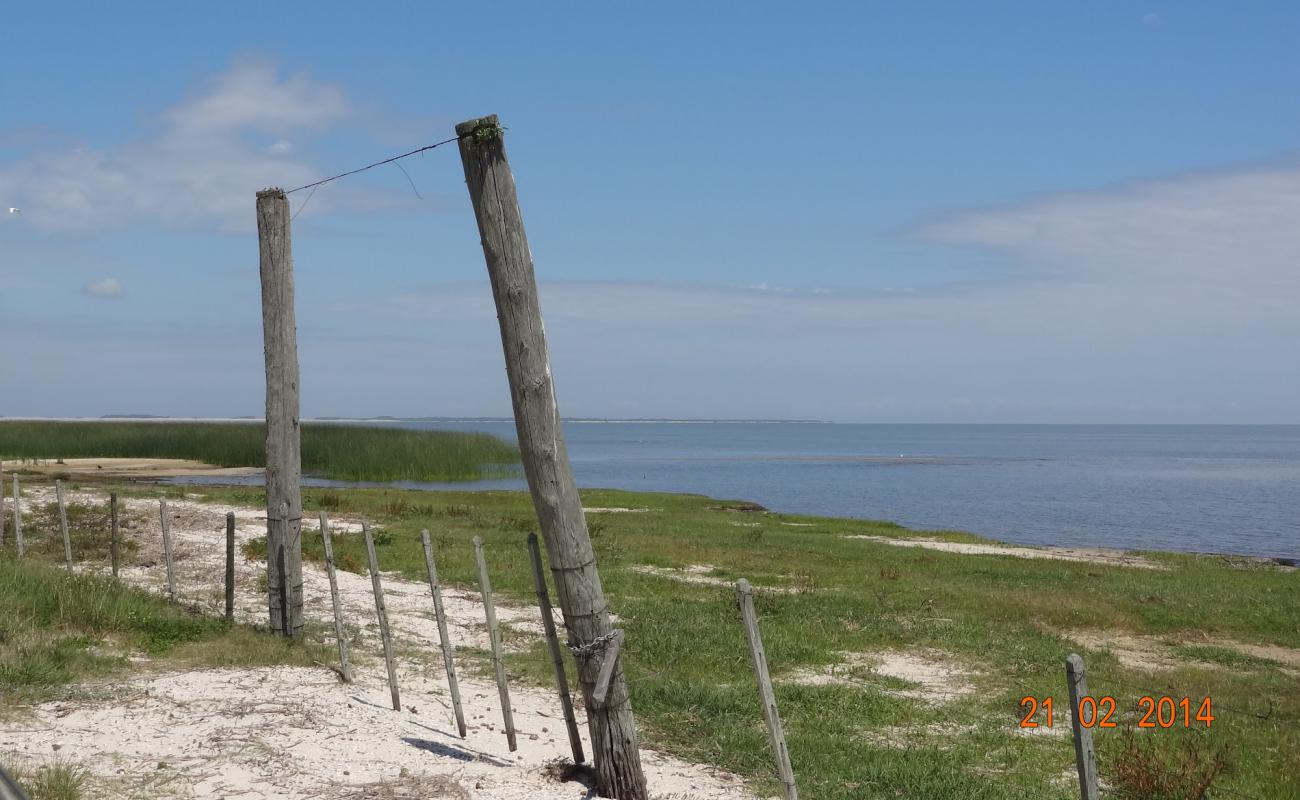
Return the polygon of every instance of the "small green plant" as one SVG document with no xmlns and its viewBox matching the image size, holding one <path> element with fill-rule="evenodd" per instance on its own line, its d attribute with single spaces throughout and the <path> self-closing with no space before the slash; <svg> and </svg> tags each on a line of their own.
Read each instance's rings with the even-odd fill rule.
<svg viewBox="0 0 1300 800">
<path fill-rule="evenodd" d="M 9 757 L 6 766 L 13 778 L 26 793 L 30 800 L 80 800 L 83 796 L 83 790 L 89 777 L 89 772 L 85 768 L 62 759 L 58 759 L 42 764 L 34 766 Z"/>
<path fill-rule="evenodd" d="M 484 144 L 501 139 L 506 128 L 497 123 L 491 123 L 489 124 L 482 124 L 475 129 L 472 134 L 475 144 Z"/>
</svg>

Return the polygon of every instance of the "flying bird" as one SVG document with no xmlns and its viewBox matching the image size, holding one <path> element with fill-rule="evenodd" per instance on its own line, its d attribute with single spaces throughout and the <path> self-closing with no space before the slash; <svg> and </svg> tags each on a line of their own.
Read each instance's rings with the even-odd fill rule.
<svg viewBox="0 0 1300 800">
<path fill-rule="evenodd" d="M 23 211 L 19 208 L 11 207 L 8 210 L 8 214 L 15 215 L 19 214 Z"/>
</svg>

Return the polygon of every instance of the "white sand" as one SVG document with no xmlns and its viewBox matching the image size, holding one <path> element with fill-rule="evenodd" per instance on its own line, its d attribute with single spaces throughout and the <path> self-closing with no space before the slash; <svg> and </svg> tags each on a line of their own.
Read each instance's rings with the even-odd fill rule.
<svg viewBox="0 0 1300 800">
<path fill-rule="evenodd" d="M 1167 569 L 1162 565 L 1153 563 L 1139 556 L 1120 551 L 1092 548 L 1036 548 L 1011 545 L 955 542 L 923 537 L 898 538 L 869 535 L 848 535 L 843 538 L 868 541 L 902 547 L 922 548 L 961 554 L 1005 556 L 1028 559 L 1048 559 L 1153 569 Z"/>
</svg>

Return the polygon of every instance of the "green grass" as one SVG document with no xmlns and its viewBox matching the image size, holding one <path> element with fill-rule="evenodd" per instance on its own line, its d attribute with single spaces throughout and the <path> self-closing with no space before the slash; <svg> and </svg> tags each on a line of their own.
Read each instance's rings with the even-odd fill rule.
<svg viewBox="0 0 1300 800">
<path fill-rule="evenodd" d="M 733 592 L 729 587 L 682 583 L 635 571 L 634 566 L 713 565 L 712 575 L 729 581 L 744 576 L 757 586 L 756 604 L 802 794 L 825 799 L 924 797 L 935 800 L 1072 799 L 1073 750 L 1068 736 L 1018 736 L 1019 702 L 1025 695 L 1054 698 L 1057 726 L 1068 726 L 1063 661 L 1074 650 L 1086 657 L 1092 694 L 1116 697 L 1120 728 L 1096 731 L 1103 778 L 1133 786 L 1164 785 L 1160 769 L 1177 774 L 1195 751 L 1204 763 L 1222 757 L 1227 770 L 1213 780 L 1216 787 L 1262 798 L 1300 798 L 1300 775 L 1285 765 L 1300 763 L 1300 682 L 1294 673 L 1248 659 L 1232 670 L 1194 661 L 1222 662 L 1230 656 L 1188 646 L 1170 654 L 1186 662 L 1173 670 L 1151 673 L 1125 667 L 1111 651 L 1086 649 L 1069 638 L 1071 630 L 1119 630 L 1172 642 L 1223 639 L 1300 648 L 1300 573 L 1270 566 L 1234 567 L 1212 557 L 1148 553 L 1164 570 L 946 553 L 843 538 L 844 533 L 904 537 L 913 532 L 885 523 L 745 512 L 700 496 L 583 491 L 586 506 L 650 508 L 650 512 L 588 515 L 604 586 L 627 634 L 625 663 L 640 727 L 647 742 L 677 755 L 734 769 L 774 795 L 773 769 Z M 484 537 L 494 588 L 517 603 L 534 603 L 524 534 L 537 526 L 528 496 L 511 492 L 409 492 L 389 490 L 306 491 L 305 507 L 365 515 L 378 526 L 377 547 L 381 568 L 424 580 L 419 529 L 431 529 L 444 581 L 475 586 L 471 536 Z M 950 703 L 929 704 L 888 693 L 899 684 L 864 671 L 862 682 L 809 687 L 781 679 L 795 670 L 822 668 L 841 660 L 840 652 L 875 653 L 887 650 L 936 653 L 970 671 L 977 691 Z M 1135 748 L 1121 734 L 1135 728 L 1141 694 L 1212 697 L 1217 717 L 1210 730 L 1143 730 Z M 509 657 L 515 678 L 549 686 L 549 660 L 540 642 L 527 653 Z M 366 560 L 360 536 L 343 534 L 334 544 L 340 566 L 361 572 Z M 264 505 L 256 490 L 209 491 L 212 500 Z M 319 535 L 304 535 L 307 558 L 322 559 Z M 895 731 L 898 747 L 879 740 L 880 731 Z M 929 534 L 969 541 L 969 534 Z"/>
<path fill-rule="evenodd" d="M 34 764 L 29 760 L 13 756 L 0 759 L 0 763 L 27 795 L 28 800 L 80 800 L 83 796 L 83 790 L 90 776 L 86 769 L 66 760 L 56 758 L 45 763 Z"/>
<path fill-rule="evenodd" d="M 0 697 L 7 712 L 19 705 L 55 698 L 70 684 L 111 676 L 130 667 L 129 655 L 145 655 L 156 665 L 253 666 L 285 663 L 305 665 L 328 657 L 319 643 L 289 641 L 242 626 L 230 626 L 221 619 L 197 614 L 139 589 L 127 587 L 111 579 L 67 571 L 31 556 L 18 563 L 7 546 L 0 556 Z"/>
<path fill-rule="evenodd" d="M 305 424 L 302 428 L 302 467 L 306 473 L 331 479 L 366 481 L 418 481 L 467 480 L 506 474 L 519 461 L 516 447 L 488 434 L 441 431 L 425 431 L 337 424 Z M 34 459 L 49 460 L 84 457 L 155 458 L 189 459 L 224 467 L 261 467 L 265 465 L 265 431 L 262 423 L 165 422 L 6 422 L 0 422 L 0 457 L 8 459 Z"/>
</svg>

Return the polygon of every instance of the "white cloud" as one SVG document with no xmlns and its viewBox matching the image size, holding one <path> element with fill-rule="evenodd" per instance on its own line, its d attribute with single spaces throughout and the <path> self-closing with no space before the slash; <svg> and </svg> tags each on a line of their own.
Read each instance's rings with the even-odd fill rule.
<svg viewBox="0 0 1300 800">
<path fill-rule="evenodd" d="M 117 280 L 113 278 L 104 278 L 99 280 L 89 282 L 83 288 L 84 293 L 91 296 L 108 299 L 120 297 L 123 291 L 121 283 Z"/>
<path fill-rule="evenodd" d="M 1294 268 L 1300 246 L 1300 164 L 1288 162 L 1270 166 L 1197 173 L 1143 181 L 1092 191 L 1051 194 L 1010 206 L 954 212 L 917 228 L 916 233 L 929 242 L 990 249 L 1012 255 L 1022 266 L 1025 283 L 1047 280 L 1062 292 L 1110 294 L 1120 304 L 1180 305 L 1184 311 L 1242 319 L 1281 312 L 1300 298 L 1300 272 Z"/>
<path fill-rule="evenodd" d="M 47 231 L 77 231 L 107 229 L 139 221 L 196 229 L 245 229 L 251 226 L 254 191 L 271 185 L 296 186 L 318 177 L 322 169 L 290 154 L 294 149 L 287 136 L 319 133 L 349 121 L 354 110 L 341 89 L 301 74 L 284 77 L 268 64 L 244 62 L 218 76 L 200 92 L 161 112 L 150 133 L 116 146 L 99 148 L 75 147 L 35 151 L 22 160 L 0 165 L 0 195 L 24 208 L 24 218 L 36 228 Z M 316 198 L 314 211 L 320 212 L 323 198 Z"/>
</svg>

